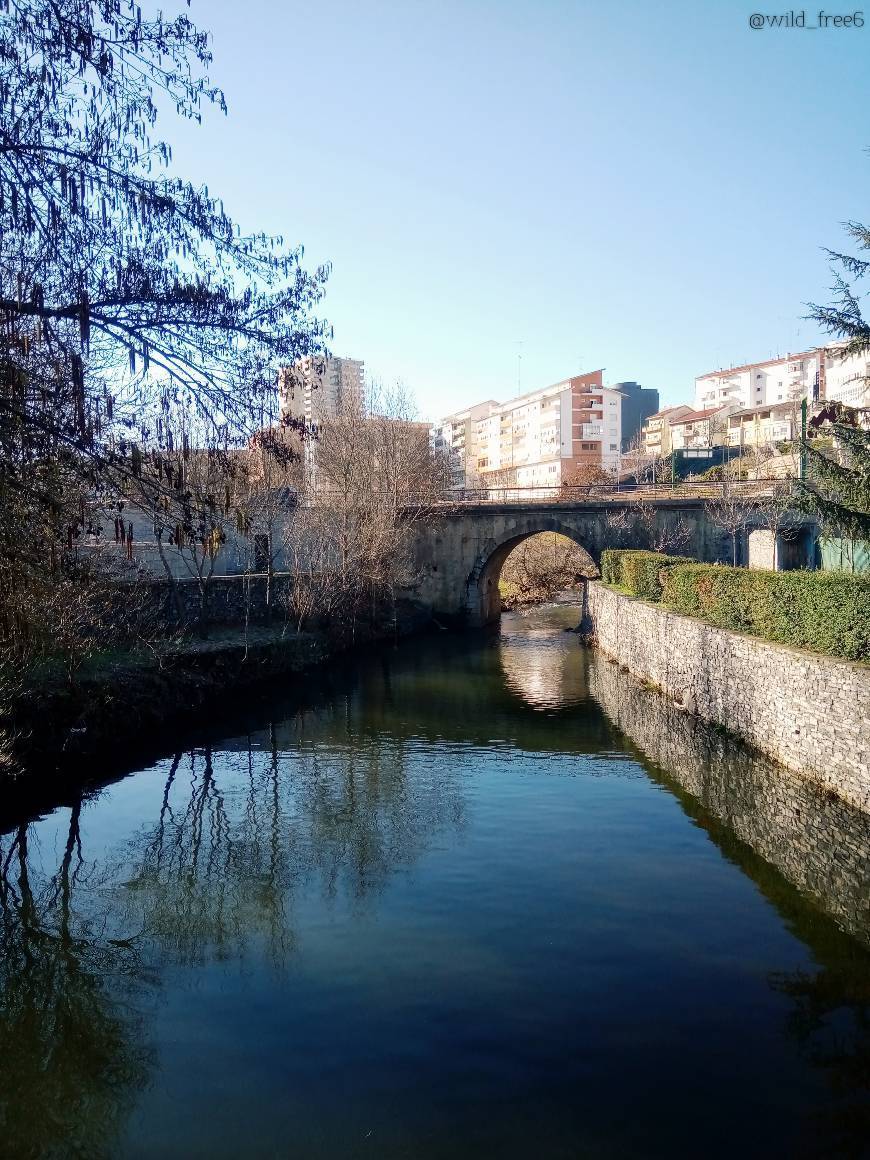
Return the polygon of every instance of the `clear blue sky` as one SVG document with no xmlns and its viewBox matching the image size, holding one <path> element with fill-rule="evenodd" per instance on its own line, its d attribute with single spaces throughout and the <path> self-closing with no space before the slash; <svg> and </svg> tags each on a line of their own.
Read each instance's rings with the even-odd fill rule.
<svg viewBox="0 0 870 1160">
<path fill-rule="evenodd" d="M 226 90 L 230 116 L 211 113 L 200 128 L 164 125 L 180 172 L 207 183 L 245 228 L 263 228 L 305 245 L 307 261 L 334 263 L 323 312 L 335 326 L 334 352 L 364 358 L 370 373 L 385 380 L 402 379 L 416 392 L 422 414 L 432 416 L 480 399 L 515 395 L 520 348 L 523 391 L 604 365 L 606 382 L 632 378 L 660 389 L 664 403 L 689 398 L 696 373 L 811 345 L 820 336 L 802 317 L 805 301 L 827 301 L 831 279 L 821 247 L 845 245 L 839 222 L 870 219 L 870 20 L 860 29 L 749 29 L 750 14 L 781 11 L 769 0 L 571 0 L 380 2 L 372 0 L 192 0 L 192 19 L 214 33 L 212 78 Z M 832 14 L 853 10 L 830 0 Z"/>
</svg>

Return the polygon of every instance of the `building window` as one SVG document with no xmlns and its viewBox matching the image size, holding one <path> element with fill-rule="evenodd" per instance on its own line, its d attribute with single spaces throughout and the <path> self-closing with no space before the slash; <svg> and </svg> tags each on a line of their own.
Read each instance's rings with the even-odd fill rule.
<svg viewBox="0 0 870 1160">
<path fill-rule="evenodd" d="M 610 451 L 617 451 L 618 449 L 618 444 L 612 443 L 608 446 L 610 447 Z"/>
</svg>

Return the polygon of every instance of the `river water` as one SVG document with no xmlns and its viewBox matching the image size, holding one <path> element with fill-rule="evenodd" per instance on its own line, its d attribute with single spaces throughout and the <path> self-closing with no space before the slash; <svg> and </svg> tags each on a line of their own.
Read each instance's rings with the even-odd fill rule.
<svg viewBox="0 0 870 1160">
<path fill-rule="evenodd" d="M 0 838 L 2 965 L 0 969 L 0 1151 L 4 1157 L 533 1157 L 724 1157 L 863 1156 L 870 1141 L 870 830 L 868 820 L 681 715 L 564 632 L 578 611 L 562 607 L 505 615 L 497 632 L 414 640 L 311 680 L 306 692 L 222 710 L 190 748 L 6 833 Z"/>
</svg>

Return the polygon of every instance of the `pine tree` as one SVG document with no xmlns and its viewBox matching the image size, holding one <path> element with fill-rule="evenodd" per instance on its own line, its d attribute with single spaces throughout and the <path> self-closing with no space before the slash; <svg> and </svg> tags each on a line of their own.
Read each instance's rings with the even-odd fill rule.
<svg viewBox="0 0 870 1160">
<path fill-rule="evenodd" d="M 834 453 L 821 451 L 813 439 L 805 439 L 801 447 L 807 463 L 807 478 L 798 483 L 798 504 L 816 518 L 825 533 L 870 541 L 870 430 L 866 429 L 870 412 L 858 412 L 836 405 L 828 409 L 831 426 L 825 428 L 833 437 Z M 857 247 L 859 256 L 828 250 L 835 279 L 833 304 L 826 306 L 811 304 L 809 316 L 831 334 L 845 342 L 839 353 L 844 357 L 870 352 L 870 325 L 862 315 L 855 284 L 870 273 L 870 259 L 859 255 L 870 252 L 870 227 L 850 221 L 845 229 Z"/>
<path fill-rule="evenodd" d="M 811 439 L 803 444 L 808 463 L 807 479 L 799 482 L 799 503 L 809 514 L 813 515 L 825 533 L 870 541 L 870 430 L 859 428 L 848 421 L 849 415 L 845 414 L 829 428 L 838 449 L 838 458 L 817 449 Z"/>
</svg>

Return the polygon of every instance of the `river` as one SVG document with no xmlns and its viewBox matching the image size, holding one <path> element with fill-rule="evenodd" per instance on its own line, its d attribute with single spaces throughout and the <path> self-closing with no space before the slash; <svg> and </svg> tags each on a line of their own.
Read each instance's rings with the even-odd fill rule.
<svg viewBox="0 0 870 1160">
<path fill-rule="evenodd" d="M 184 750 L 9 830 L 0 839 L 0 1153 L 5 1157 L 376 1157 L 380 1160 L 482 1157 L 771 1157 L 867 1155 L 870 1132 L 870 820 L 669 707 L 562 630 L 577 620 L 577 609 L 552 607 L 503 617 L 498 631 L 416 639 L 310 678 L 303 695 L 275 692 L 221 711 Z"/>
</svg>

